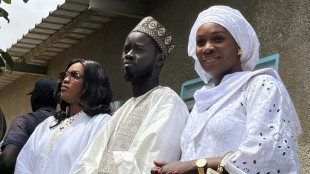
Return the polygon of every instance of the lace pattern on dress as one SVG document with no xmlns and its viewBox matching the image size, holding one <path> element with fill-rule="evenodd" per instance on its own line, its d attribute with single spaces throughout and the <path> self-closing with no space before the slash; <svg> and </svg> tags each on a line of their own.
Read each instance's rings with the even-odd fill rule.
<svg viewBox="0 0 310 174">
<path fill-rule="evenodd" d="M 67 118 L 60 123 L 51 139 L 51 140 L 47 146 L 46 150 L 43 157 L 43 163 L 41 169 L 42 172 L 48 161 L 50 153 L 51 153 L 53 146 L 55 143 L 59 138 L 67 129 L 72 123 L 75 119 L 79 117 L 83 112 L 83 110 L 81 111 L 75 115 L 68 118 Z"/>
<path fill-rule="evenodd" d="M 284 85 L 269 75 L 260 75 L 252 78 L 247 84 L 242 86 L 237 92 L 225 101 L 218 103 L 222 104 L 214 115 L 210 116 L 209 111 L 199 112 L 194 108 L 190 116 L 186 127 L 183 132 L 181 141 L 182 151 L 182 159 L 183 161 L 201 158 L 202 157 L 212 157 L 221 156 L 230 151 L 235 152 L 227 161 L 225 168 L 229 173 L 287 173 L 299 171 L 299 161 L 297 143 L 297 137 L 299 133 L 299 122 L 295 110 Z M 192 133 L 196 131 L 195 124 L 204 117 L 211 117 L 199 133 L 197 137 L 192 138 Z"/>
</svg>

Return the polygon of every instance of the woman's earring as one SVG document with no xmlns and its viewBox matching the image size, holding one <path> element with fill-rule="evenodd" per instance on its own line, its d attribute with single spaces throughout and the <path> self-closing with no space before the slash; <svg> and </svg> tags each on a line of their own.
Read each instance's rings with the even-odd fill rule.
<svg viewBox="0 0 310 174">
<path fill-rule="evenodd" d="M 242 53 L 242 52 L 241 48 L 238 48 L 238 53 L 237 53 L 239 57 Z"/>
</svg>

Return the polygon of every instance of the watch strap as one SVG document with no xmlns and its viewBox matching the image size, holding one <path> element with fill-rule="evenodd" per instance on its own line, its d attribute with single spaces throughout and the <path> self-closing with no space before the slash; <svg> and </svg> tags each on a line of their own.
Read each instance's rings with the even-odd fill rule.
<svg viewBox="0 0 310 174">
<path fill-rule="evenodd" d="M 225 166 L 227 159 L 235 152 L 229 152 L 225 154 L 218 167 L 217 170 L 218 173 L 221 174 L 224 172 L 224 164 Z"/>
</svg>

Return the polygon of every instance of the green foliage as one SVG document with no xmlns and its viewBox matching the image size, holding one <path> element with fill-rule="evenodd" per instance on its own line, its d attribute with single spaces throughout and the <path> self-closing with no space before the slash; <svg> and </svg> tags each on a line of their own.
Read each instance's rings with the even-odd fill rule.
<svg viewBox="0 0 310 174">
<path fill-rule="evenodd" d="M 4 52 L 1 48 L 0 50 L 0 76 L 3 72 L 3 68 L 2 70 L 1 67 L 5 68 L 7 65 L 7 68 L 11 70 L 11 72 L 14 67 L 14 62 L 12 58 L 8 53 L 9 52 Z M 5 59 L 6 65 L 4 62 Z"/>
<path fill-rule="evenodd" d="M 9 24 L 10 21 L 8 17 L 8 15 L 9 15 L 7 11 L 0 7 L 0 17 L 1 17 L 5 18 L 8 22 Z M 11 0 L 0 0 L 0 5 L 2 1 L 8 4 L 11 4 Z M 23 0 L 24 3 L 26 3 L 30 0 Z"/>
<path fill-rule="evenodd" d="M 2 58 L 0 60 L 0 67 L 5 67 L 5 64 Z"/>
<path fill-rule="evenodd" d="M 5 3 L 10 4 L 11 4 L 11 0 L 3 0 Z"/>
<path fill-rule="evenodd" d="M 0 7 L 0 17 L 1 17 L 5 18 L 8 22 L 9 24 L 10 21 L 8 17 L 8 12 L 4 10 L 4 9 Z"/>
<path fill-rule="evenodd" d="M 12 58 L 9 54 L 8 52 L 4 52 L 4 51 L 0 49 L 1 58 L 5 60 L 7 64 L 10 68 L 11 70 L 14 66 L 14 62 Z"/>
<path fill-rule="evenodd" d="M 6 121 L 3 113 L 0 107 L 0 141 L 1 141 L 5 134 L 6 130 Z"/>
<path fill-rule="evenodd" d="M 0 49 L 0 75 L 2 74 L 4 69 L 5 69 L 7 65 L 9 69 L 12 70 L 14 66 L 14 62 L 12 58 L 9 54 L 8 52 L 4 52 L 4 51 Z M 6 19 L 8 22 L 9 23 L 10 21 L 8 17 L 8 15 L 9 15 L 7 11 L 0 7 L 0 18 L 2 17 Z M 11 0 L 0 0 L 0 5 L 2 1 L 8 4 L 11 4 Z M 27 0 L 23 0 L 24 3 L 26 3 L 29 1 Z"/>
</svg>

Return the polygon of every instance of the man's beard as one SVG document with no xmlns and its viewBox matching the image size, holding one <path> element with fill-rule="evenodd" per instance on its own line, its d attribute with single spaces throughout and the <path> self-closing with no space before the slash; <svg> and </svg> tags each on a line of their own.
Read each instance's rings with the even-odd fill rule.
<svg viewBox="0 0 310 174">
<path fill-rule="evenodd" d="M 139 71 L 132 72 L 128 67 L 128 69 L 124 68 L 124 77 L 125 81 L 131 82 L 133 84 L 139 83 L 144 81 L 148 79 L 152 75 L 153 71 L 153 67 L 154 68 L 151 64 L 150 66 L 146 67 Z"/>
</svg>

